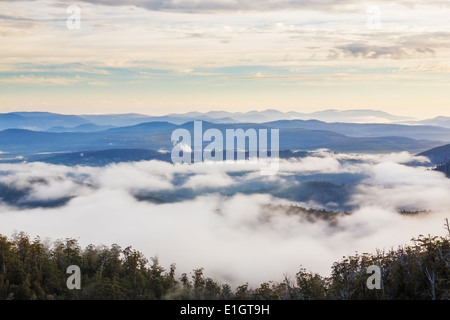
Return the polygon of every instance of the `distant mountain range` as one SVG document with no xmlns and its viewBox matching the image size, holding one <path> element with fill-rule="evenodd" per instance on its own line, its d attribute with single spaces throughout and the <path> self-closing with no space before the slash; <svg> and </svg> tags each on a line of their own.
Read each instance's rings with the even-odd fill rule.
<svg viewBox="0 0 450 320">
<path fill-rule="evenodd" d="M 431 125 L 435 126 L 439 126 L 443 127 L 450 128 L 450 117 L 445 117 L 442 116 L 431 119 L 414 122 L 412 122 L 412 124 Z"/>
<path fill-rule="evenodd" d="M 228 123 L 235 122 L 261 123 L 282 120 L 311 120 L 313 119 L 328 122 L 366 123 L 385 123 L 405 121 L 412 121 L 412 118 L 392 115 L 383 111 L 369 110 L 346 110 L 342 111 L 336 110 L 327 110 L 311 113 L 289 112 L 282 112 L 277 110 L 269 109 L 264 111 L 234 112 L 234 113 L 222 111 L 211 111 L 206 113 L 192 112 L 184 114 L 171 114 L 158 120 L 178 123 L 179 119 L 202 120 L 212 122 Z"/>
<path fill-rule="evenodd" d="M 151 116 L 133 113 L 125 114 L 79 115 L 68 115 L 45 112 L 22 112 L 0 113 L 0 130 L 9 129 L 26 129 L 36 131 L 63 132 L 92 132 L 117 127 L 130 126 L 146 122 L 168 122 L 174 124 L 181 124 L 196 120 L 201 120 L 213 123 L 261 123 L 285 120 L 315 120 L 332 123 L 376 123 L 414 125 L 425 125 L 438 126 L 450 128 L 450 117 L 438 117 L 431 119 L 419 121 L 412 118 L 393 115 L 382 111 L 370 110 L 326 110 L 312 113 L 284 112 L 269 109 L 264 111 L 237 112 L 217 111 L 212 111 L 204 113 L 194 112 L 179 114 L 174 113 L 163 116 Z"/>
<path fill-rule="evenodd" d="M 6 113 L 0 114 L 0 130 L 13 128 L 26 129 L 40 131 L 48 129 L 52 127 L 74 127 L 85 124 L 89 124 L 89 121 L 79 116 L 73 115 L 66 115 L 44 112 L 15 112 L 13 113 Z"/>
<path fill-rule="evenodd" d="M 183 114 L 169 114 L 165 116 L 151 116 L 133 113 L 127 114 L 81 115 L 67 115 L 44 112 L 17 112 L 0 114 L 0 130 L 9 129 L 25 129 L 37 131 L 66 132 L 86 132 L 97 131 L 111 127 L 115 127 L 130 126 L 146 122 L 169 122 L 175 124 L 182 124 L 190 121 L 201 120 L 213 123 L 236 123 L 240 122 L 259 123 L 282 120 L 292 120 L 296 119 L 305 120 L 309 120 L 313 119 L 328 122 L 365 123 L 386 123 L 414 121 L 412 118 L 397 116 L 381 111 L 367 110 L 348 110 L 344 111 L 332 110 L 328 110 L 311 113 L 287 112 L 282 112 L 275 110 L 240 112 L 212 111 L 204 113 L 195 112 L 191 112 Z M 439 123 L 447 123 L 441 119 Z"/>
<path fill-rule="evenodd" d="M 285 152 L 295 150 L 307 151 L 321 148 L 325 148 L 338 152 L 381 153 L 407 151 L 418 153 L 450 142 L 450 127 L 420 124 L 352 123 L 352 121 L 367 119 L 405 122 L 412 121 L 380 111 L 364 110 L 355 110 L 343 111 L 329 110 L 308 114 L 292 112 L 283 113 L 276 110 L 268 110 L 260 112 L 233 113 L 222 111 L 213 111 L 206 113 L 191 112 L 184 114 L 172 114 L 161 117 L 153 117 L 137 114 L 101 115 L 65 115 L 43 112 L 20 112 L 0 114 L 0 161 L 45 161 L 57 163 L 107 163 L 116 158 L 117 162 L 150 159 L 169 159 L 167 153 L 172 149 L 171 134 L 176 128 L 185 128 L 193 134 L 193 120 L 203 120 L 203 130 L 214 128 L 221 130 L 225 136 L 226 129 L 280 129 L 280 148 Z M 314 117 L 331 120 L 348 120 L 348 122 L 327 122 L 316 119 L 312 120 L 292 119 L 300 117 Z M 445 117 L 439 117 L 434 120 L 442 124 L 446 123 Z M 86 158 L 81 160 L 80 153 Z"/>
<path fill-rule="evenodd" d="M 326 148 L 341 152 L 357 152 L 380 153 L 404 151 L 419 152 L 450 142 L 450 129 L 430 126 L 413 126 L 374 124 L 369 125 L 359 124 L 329 124 L 317 121 L 307 121 L 294 120 L 270 122 L 262 124 L 248 123 L 222 124 L 203 122 L 203 130 L 210 128 L 215 128 L 221 131 L 225 137 L 226 129 L 271 129 L 275 128 L 280 130 L 280 148 L 292 150 L 311 150 L 319 148 Z M 184 128 L 190 131 L 193 137 L 193 122 L 177 125 L 167 122 L 150 122 L 136 125 L 91 132 L 50 132 L 19 129 L 9 129 L 0 131 L 0 150 L 12 156 L 28 156 L 40 153 L 69 152 L 114 149 L 129 149 L 172 150 L 171 133 L 178 128 Z"/>
</svg>

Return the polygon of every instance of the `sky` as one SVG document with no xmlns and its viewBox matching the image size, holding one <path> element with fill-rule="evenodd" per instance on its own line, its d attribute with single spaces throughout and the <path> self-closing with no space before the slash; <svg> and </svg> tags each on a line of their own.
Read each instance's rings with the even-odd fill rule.
<svg viewBox="0 0 450 320">
<path fill-rule="evenodd" d="M 0 112 L 27 111 L 47 111 L 68 114 L 123 113 L 135 112 L 152 115 L 214 110 L 239 111 L 274 109 L 285 111 L 311 112 L 327 109 L 374 109 L 422 119 L 449 115 L 450 30 L 450 1 L 324 0 L 262 0 L 258 1 L 226 0 L 194 1 L 159 0 L 11 1 L 0 0 Z M 72 4 L 79 8 L 80 28 L 69 19 L 78 13 L 70 10 Z"/>
</svg>

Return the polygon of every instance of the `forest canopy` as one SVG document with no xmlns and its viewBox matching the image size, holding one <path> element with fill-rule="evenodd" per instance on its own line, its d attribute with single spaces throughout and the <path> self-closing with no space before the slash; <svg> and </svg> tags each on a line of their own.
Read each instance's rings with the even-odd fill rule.
<svg viewBox="0 0 450 320">
<path fill-rule="evenodd" d="M 270 281 L 263 283 L 258 287 L 252 288 L 246 283 L 235 288 L 206 276 L 202 267 L 177 277 L 176 267 L 174 263 L 167 269 L 160 265 L 157 257 L 148 259 L 140 252 L 130 247 L 123 249 L 115 243 L 109 247 L 89 245 L 83 250 L 75 239 L 58 240 L 52 243 L 45 243 L 38 237 L 32 240 L 28 235 L 22 232 L 14 234 L 11 239 L 0 235 L 0 300 L 57 299 L 123 299 L 265 299 L 315 300 L 324 299 L 342 300 L 379 299 L 415 299 L 446 300 L 450 299 L 450 229 L 447 221 L 446 226 L 448 233 L 447 237 L 427 236 L 421 235 L 413 239 L 411 244 L 387 251 L 378 249 L 375 254 L 363 253 L 345 257 L 331 266 L 331 273 L 328 278 L 301 268 L 292 280 L 287 274 L 282 281 Z M 66 272 L 69 265 L 76 265 L 81 268 L 81 290 L 68 290 L 66 283 L 69 276 Z M 381 271 L 381 288 L 377 290 L 369 290 L 366 284 L 368 276 L 366 270 L 369 265 L 379 266 Z"/>
</svg>

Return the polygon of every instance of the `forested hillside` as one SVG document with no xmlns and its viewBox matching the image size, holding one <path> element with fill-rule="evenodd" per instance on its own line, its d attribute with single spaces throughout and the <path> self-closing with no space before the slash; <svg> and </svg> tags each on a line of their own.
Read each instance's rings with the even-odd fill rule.
<svg viewBox="0 0 450 320">
<path fill-rule="evenodd" d="M 331 273 L 329 277 L 324 277 L 301 268 L 294 278 L 286 276 L 280 281 L 269 281 L 253 289 L 247 283 L 233 289 L 227 284 L 220 283 L 205 275 L 202 267 L 177 277 L 175 263 L 167 270 L 160 265 L 157 258 L 146 259 L 142 253 L 129 247 L 123 249 L 116 244 L 110 247 L 89 245 L 83 250 L 73 238 L 46 244 L 38 238 L 32 240 L 24 233 L 16 233 L 11 239 L 0 235 L 0 299 L 295 299 L 304 300 L 327 299 L 419 299 L 450 300 L 450 231 L 447 220 L 446 226 L 448 233 L 448 237 L 419 236 L 409 245 L 386 251 L 377 250 L 375 254 L 364 253 L 346 257 L 331 266 Z M 368 275 L 366 270 L 371 264 L 381 267 L 382 285 L 380 290 L 369 290 L 366 285 Z M 68 276 L 66 270 L 69 265 L 78 265 L 81 270 L 81 290 L 68 290 L 66 284 Z"/>
<path fill-rule="evenodd" d="M 447 161 L 437 165 L 435 170 L 440 171 L 446 174 L 446 176 L 450 178 L 450 161 Z"/>
</svg>

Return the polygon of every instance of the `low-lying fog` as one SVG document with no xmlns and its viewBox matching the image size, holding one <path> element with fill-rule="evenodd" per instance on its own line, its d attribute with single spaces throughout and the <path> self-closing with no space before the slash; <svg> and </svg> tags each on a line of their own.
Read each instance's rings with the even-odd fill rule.
<svg viewBox="0 0 450 320">
<path fill-rule="evenodd" d="M 262 176 L 258 167 L 216 164 L 175 165 L 157 161 L 114 164 L 106 167 L 72 167 L 40 163 L 0 164 L 0 183 L 2 187 L 0 209 L 0 234 L 10 236 L 16 231 L 24 231 L 32 237 L 55 239 L 76 238 L 83 247 L 89 244 L 119 244 L 124 248 L 130 245 L 144 253 L 147 258 L 157 255 L 162 265 L 168 267 L 174 261 L 179 272 L 189 272 L 198 267 L 204 267 L 207 276 L 235 285 L 247 282 L 254 285 L 270 280 L 281 281 L 285 272 L 293 277 L 300 267 L 325 275 L 329 274 L 332 263 L 349 254 L 368 252 L 410 243 L 410 239 L 421 234 L 444 235 L 444 218 L 450 216 L 450 180 L 441 173 L 429 169 L 426 158 L 413 156 L 407 153 L 380 155 L 334 154 L 321 149 L 305 158 L 281 160 L 278 175 Z M 337 210 L 352 207 L 352 214 L 340 216 L 335 224 L 322 220 L 309 222 L 297 215 L 286 215 L 280 210 L 263 210 L 262 205 L 271 203 Z M 308 190 L 300 186 L 308 181 L 329 181 L 337 189 L 353 190 L 335 201 L 327 199 L 326 189 L 317 189 L 311 199 L 300 195 Z M 431 210 L 428 214 L 400 215 L 398 210 Z"/>
</svg>

